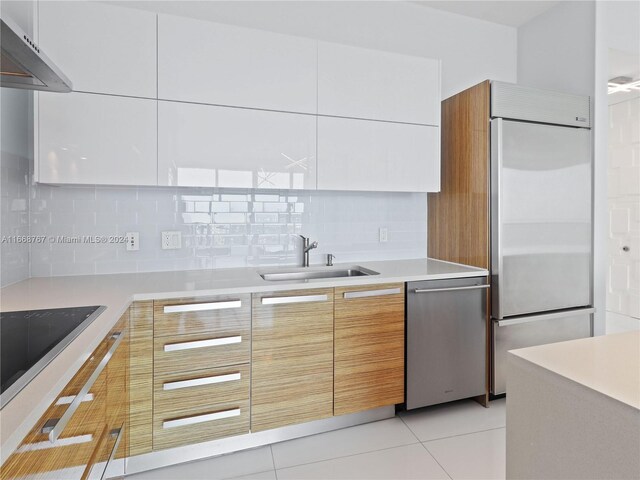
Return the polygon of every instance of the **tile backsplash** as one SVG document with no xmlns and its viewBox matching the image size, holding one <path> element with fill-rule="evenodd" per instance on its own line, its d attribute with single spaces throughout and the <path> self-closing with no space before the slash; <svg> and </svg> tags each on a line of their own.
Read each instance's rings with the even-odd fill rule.
<svg viewBox="0 0 640 480">
<path fill-rule="evenodd" d="M 29 245 L 25 243 L 19 243 L 12 239 L 16 237 L 25 237 L 29 235 L 29 211 L 28 207 L 29 195 L 29 164 L 27 159 L 9 152 L 2 150 L 0 161 L 0 235 L 2 239 L 0 246 L 0 287 L 28 278 L 29 274 Z"/>
<path fill-rule="evenodd" d="M 29 181 L 31 150 L 31 143 L 29 125 L 32 120 L 28 114 L 32 104 L 32 91 L 0 88 L 0 154 L 0 236 L 3 240 L 0 244 L 0 286 L 5 286 L 29 277 L 29 244 L 15 241 L 16 237 L 23 238 L 29 235 Z"/>
<path fill-rule="evenodd" d="M 44 242 L 30 245 L 31 276 L 47 276 L 219 268 L 272 265 L 299 265 L 301 261 L 301 234 L 319 242 L 318 248 L 311 251 L 311 264 L 324 264 L 327 253 L 336 254 L 336 263 L 426 257 L 426 194 L 354 192 L 228 190 L 197 188 L 111 187 L 70 187 L 38 184 L 31 188 L 30 212 L 31 236 L 43 236 Z M 123 236 L 127 232 L 139 232 L 140 251 L 127 251 L 123 243 L 83 243 L 86 238 Z M 175 250 L 161 250 L 161 231 L 177 231 L 182 233 L 182 248 Z M 388 242 L 379 243 L 380 227 L 388 228 Z"/>
</svg>

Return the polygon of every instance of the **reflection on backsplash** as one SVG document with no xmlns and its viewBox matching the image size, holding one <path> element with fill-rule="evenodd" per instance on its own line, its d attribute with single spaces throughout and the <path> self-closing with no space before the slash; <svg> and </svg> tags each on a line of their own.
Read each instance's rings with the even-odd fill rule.
<svg viewBox="0 0 640 480">
<path fill-rule="evenodd" d="M 426 194 L 268 190 L 225 190 L 208 188 L 94 187 L 61 187 L 38 184 L 31 189 L 31 236 L 68 236 L 123 235 L 127 232 L 139 232 L 140 251 L 126 251 L 124 244 L 96 244 L 47 242 L 31 245 L 31 276 L 158 271 L 272 265 L 298 265 L 301 261 L 301 233 L 318 241 L 319 247 L 311 253 L 311 264 L 323 264 L 327 253 L 334 253 L 337 262 L 414 258 L 426 256 Z M 161 250 L 161 231 L 178 230 L 182 233 L 182 248 L 177 250 Z M 378 243 L 379 227 L 388 227 L 388 243 Z"/>
</svg>

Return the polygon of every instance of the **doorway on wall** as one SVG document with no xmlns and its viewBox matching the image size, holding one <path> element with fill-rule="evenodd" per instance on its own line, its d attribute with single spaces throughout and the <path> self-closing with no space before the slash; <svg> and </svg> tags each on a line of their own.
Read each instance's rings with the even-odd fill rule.
<svg viewBox="0 0 640 480">
<path fill-rule="evenodd" d="M 609 50 L 609 101 L 608 162 L 608 196 L 609 232 L 606 330 L 606 334 L 640 329 L 640 81 L 640 60 L 639 55 L 615 50 Z"/>
</svg>

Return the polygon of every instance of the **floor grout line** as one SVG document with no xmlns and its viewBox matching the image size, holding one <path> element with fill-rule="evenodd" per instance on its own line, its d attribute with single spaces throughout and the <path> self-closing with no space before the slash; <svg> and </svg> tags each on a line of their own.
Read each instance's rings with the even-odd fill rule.
<svg viewBox="0 0 640 480">
<path fill-rule="evenodd" d="M 432 452 L 429 451 L 424 443 L 420 443 L 425 450 L 433 459 L 440 467 L 450 479 L 454 479 L 451 475 L 437 459 Z"/>
<path fill-rule="evenodd" d="M 476 434 L 490 431 L 494 430 L 505 429 L 507 425 L 499 427 L 494 427 L 481 430 L 471 432 L 452 435 L 444 437 L 441 437 L 423 441 L 420 441 L 420 443 L 426 443 L 438 441 L 458 437 Z"/>
<path fill-rule="evenodd" d="M 276 467 L 274 454 L 272 446 L 274 444 L 269 444 L 269 447 L 271 454 L 273 469 L 276 479 L 277 480 L 278 480 L 277 469 Z"/>
<path fill-rule="evenodd" d="M 271 469 L 267 470 L 264 470 L 256 472 L 246 474 L 242 474 L 237 476 L 230 477 L 226 477 L 219 480 L 235 480 L 239 478 L 243 478 L 243 477 L 256 475 L 269 472 L 274 472 L 275 474 L 275 469 Z"/>
<path fill-rule="evenodd" d="M 382 448 L 346 455 L 342 455 L 338 456 L 315 461 L 298 464 L 280 468 L 276 468 L 276 474 L 278 470 L 283 470 L 325 462 L 334 460 L 347 458 L 378 452 L 414 445 L 421 444 L 418 440 L 417 442 L 409 443 L 398 445 Z"/>
<path fill-rule="evenodd" d="M 419 442 L 421 442 L 420 438 L 418 436 L 405 421 L 403 417 L 398 415 L 396 415 L 403 423 L 407 428 L 414 436 L 418 441 Z"/>
</svg>

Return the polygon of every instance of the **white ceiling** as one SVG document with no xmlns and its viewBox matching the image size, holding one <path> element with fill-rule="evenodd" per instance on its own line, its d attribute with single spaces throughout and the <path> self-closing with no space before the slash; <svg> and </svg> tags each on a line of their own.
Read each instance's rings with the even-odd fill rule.
<svg viewBox="0 0 640 480">
<path fill-rule="evenodd" d="M 471 1 L 467 0 L 427 1 L 412 1 L 412 3 L 427 7 L 446 11 L 491 22 L 505 25 L 513 27 L 518 27 L 524 24 L 558 4 L 560 1 L 545 1 L 513 0 L 493 1 L 475 0 Z"/>
</svg>

